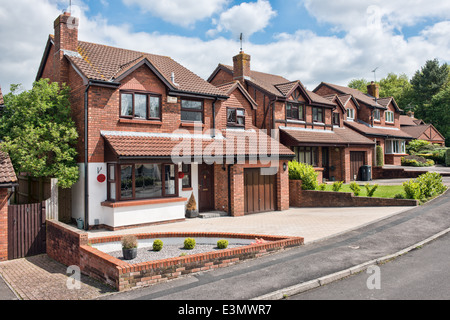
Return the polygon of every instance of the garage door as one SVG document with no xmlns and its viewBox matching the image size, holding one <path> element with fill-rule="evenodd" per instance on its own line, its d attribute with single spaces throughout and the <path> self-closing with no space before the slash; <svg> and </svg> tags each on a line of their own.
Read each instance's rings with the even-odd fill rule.
<svg viewBox="0 0 450 320">
<path fill-rule="evenodd" d="M 365 152 L 350 152 L 350 168 L 351 180 L 361 180 L 361 168 L 365 163 Z"/>
<path fill-rule="evenodd" d="M 244 194 L 245 214 L 249 214 L 270 211 L 275 211 L 275 204 L 276 194 L 275 187 L 276 175 L 261 175 L 260 169 L 244 169 Z"/>
</svg>

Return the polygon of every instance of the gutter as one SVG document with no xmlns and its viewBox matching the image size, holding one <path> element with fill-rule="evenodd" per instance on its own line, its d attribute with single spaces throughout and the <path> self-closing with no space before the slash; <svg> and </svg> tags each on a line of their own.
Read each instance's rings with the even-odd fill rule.
<svg viewBox="0 0 450 320">
<path fill-rule="evenodd" d="M 213 127 L 212 134 L 212 138 L 215 138 L 216 134 L 216 127 L 215 112 L 216 108 L 215 110 L 215 105 L 218 100 L 218 97 L 216 97 L 212 104 L 212 123 Z"/>
<path fill-rule="evenodd" d="M 231 208 L 231 169 L 233 166 L 233 164 L 229 164 L 228 167 L 228 201 L 228 215 L 230 216 L 232 215 Z"/>
</svg>

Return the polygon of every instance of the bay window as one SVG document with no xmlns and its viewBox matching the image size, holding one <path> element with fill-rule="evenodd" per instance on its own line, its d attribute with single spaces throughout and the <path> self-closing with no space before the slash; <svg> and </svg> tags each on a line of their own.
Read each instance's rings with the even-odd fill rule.
<svg viewBox="0 0 450 320">
<path fill-rule="evenodd" d="M 178 183 L 177 174 L 178 170 L 177 166 L 173 164 L 153 163 L 136 163 L 134 164 L 108 164 L 108 200 L 113 201 L 139 200 L 169 197 L 173 197 L 178 195 L 177 187 Z"/>
<path fill-rule="evenodd" d="M 296 156 L 296 160 L 299 162 L 303 163 L 317 167 L 318 165 L 318 147 L 294 147 L 294 152 Z"/>
<path fill-rule="evenodd" d="M 406 144 L 404 140 L 386 140 L 385 145 L 386 154 L 405 154 L 406 152 Z"/>
</svg>

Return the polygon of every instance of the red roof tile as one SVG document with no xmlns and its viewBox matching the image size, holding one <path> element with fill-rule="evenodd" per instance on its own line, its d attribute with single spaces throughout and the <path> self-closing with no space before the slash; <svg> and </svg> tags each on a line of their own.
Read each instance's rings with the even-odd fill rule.
<svg viewBox="0 0 450 320">
<path fill-rule="evenodd" d="M 293 140 L 292 146 L 296 145 L 309 144 L 315 144 L 319 145 L 321 144 L 341 146 L 354 145 L 373 145 L 374 141 L 371 140 L 349 128 L 336 128 L 332 131 L 318 130 L 310 130 L 294 129 L 284 128 L 280 130 L 290 138 L 292 142 Z"/>
<path fill-rule="evenodd" d="M 119 157 L 170 157 L 174 156 L 179 157 L 212 156 L 216 157 L 233 156 L 270 156 L 273 149 L 275 155 L 286 156 L 294 156 L 293 152 L 289 149 L 259 130 L 246 131 L 242 130 L 225 130 L 223 138 L 211 138 L 207 137 L 199 138 L 187 135 L 183 136 L 168 135 L 137 134 L 121 132 L 122 133 L 106 132 L 102 133 L 103 137 Z"/>
<path fill-rule="evenodd" d="M 14 184 L 17 182 L 17 178 L 15 172 L 8 154 L 5 153 L 0 151 L 0 185 L 5 185 Z"/>
<path fill-rule="evenodd" d="M 405 132 L 397 128 L 392 128 L 372 127 L 368 125 L 359 122 L 351 121 L 344 121 L 344 124 L 352 129 L 353 129 L 362 134 L 370 136 L 377 136 L 389 138 L 393 138 L 412 139 L 412 136 Z"/>
</svg>

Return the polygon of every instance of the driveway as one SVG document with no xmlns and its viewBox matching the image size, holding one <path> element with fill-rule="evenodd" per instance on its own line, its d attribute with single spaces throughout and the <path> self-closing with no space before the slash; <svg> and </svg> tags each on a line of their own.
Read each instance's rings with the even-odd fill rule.
<svg viewBox="0 0 450 320">
<path fill-rule="evenodd" d="M 277 235 L 300 236 L 305 237 L 305 243 L 311 243 L 344 233 L 403 212 L 411 207 L 378 207 L 373 208 L 292 208 L 283 212 L 271 212 L 240 217 L 225 217 L 209 219 L 192 219 L 182 222 L 131 229 L 113 232 L 109 231 L 89 231 L 89 237 L 97 237 L 106 235 L 134 233 L 184 231 L 209 231 Z M 113 291 L 111 288 L 85 276 L 81 276 L 81 287 L 77 289 L 68 289 L 67 284 L 68 276 L 67 267 L 51 259 L 46 254 L 33 257 L 14 260 L 0 263 L 0 297 L 5 299 L 44 300 L 72 300 L 93 299 Z M 3 279 L 9 284 L 7 286 Z"/>
</svg>

